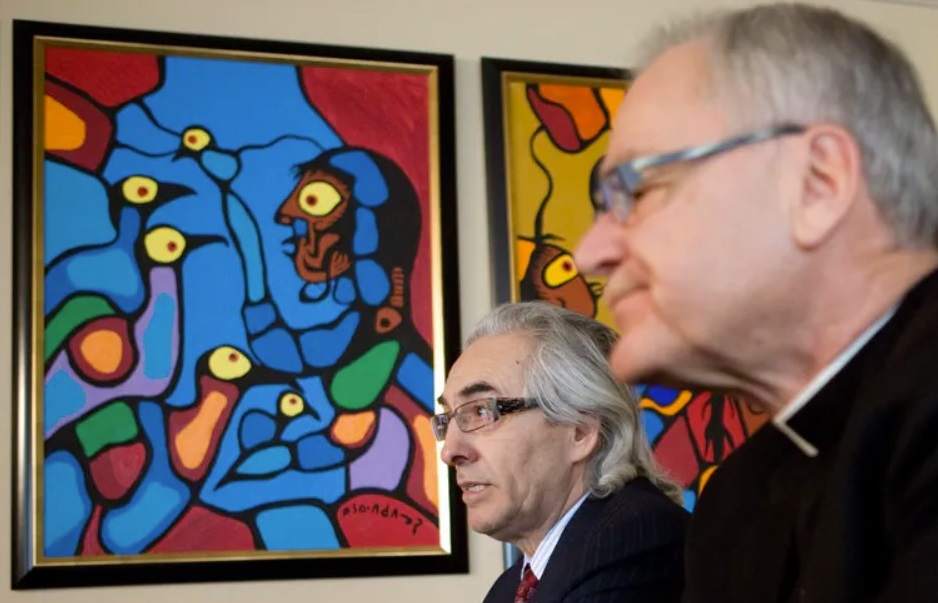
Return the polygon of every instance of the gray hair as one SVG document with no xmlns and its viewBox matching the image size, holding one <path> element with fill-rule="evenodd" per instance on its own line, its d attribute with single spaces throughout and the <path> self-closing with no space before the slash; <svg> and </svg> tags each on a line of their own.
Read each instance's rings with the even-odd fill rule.
<svg viewBox="0 0 938 603">
<path fill-rule="evenodd" d="M 529 337 L 532 347 L 523 378 L 526 396 L 533 398 L 551 423 L 569 425 L 586 425 L 598 418 L 600 445 L 588 462 L 587 484 L 592 494 L 602 497 L 609 495 L 634 478 L 644 476 L 677 502 L 682 502 L 681 489 L 666 478 L 656 463 L 640 422 L 638 404 L 629 387 L 618 382 L 610 372 L 607 357 L 618 337 L 613 330 L 592 318 L 543 302 L 524 302 L 498 306 L 477 324 L 466 340 L 466 346 L 485 336 L 519 332 Z"/>
<path fill-rule="evenodd" d="M 713 92 L 740 127 L 758 127 L 786 122 L 806 124 L 823 120 L 839 124 L 852 134 L 860 149 L 866 184 L 876 205 L 902 247 L 938 247 L 938 141 L 917 74 L 901 50 L 867 26 L 832 9 L 794 3 L 768 5 L 698 16 L 672 25 L 650 37 L 643 61 L 645 65 L 668 49 L 687 42 L 701 42 L 709 55 Z"/>
</svg>

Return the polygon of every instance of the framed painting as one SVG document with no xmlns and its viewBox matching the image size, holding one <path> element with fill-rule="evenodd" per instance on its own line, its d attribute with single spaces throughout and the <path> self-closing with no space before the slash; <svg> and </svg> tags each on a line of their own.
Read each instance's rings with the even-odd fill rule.
<svg viewBox="0 0 938 603">
<path fill-rule="evenodd" d="M 15 465 L 13 587 L 26 588 L 138 583 L 449 573 L 467 572 L 465 514 L 450 473 L 440 462 L 428 419 L 458 340 L 452 56 L 16 21 L 14 26 Z"/>
<path fill-rule="evenodd" d="M 578 273 L 571 251 L 593 221 L 589 184 L 608 144 L 612 116 L 627 92 L 631 74 L 626 70 L 607 67 L 554 64 L 483 58 L 482 62 L 487 180 L 496 294 L 499 302 L 541 299 L 589 315 L 615 328 L 607 308 L 599 302 L 604 282 Z M 767 419 L 759 410 L 719 392 L 676 390 L 651 384 L 636 384 L 643 424 L 659 461 L 684 488 L 685 505 L 690 511 L 713 469 Z"/>
</svg>

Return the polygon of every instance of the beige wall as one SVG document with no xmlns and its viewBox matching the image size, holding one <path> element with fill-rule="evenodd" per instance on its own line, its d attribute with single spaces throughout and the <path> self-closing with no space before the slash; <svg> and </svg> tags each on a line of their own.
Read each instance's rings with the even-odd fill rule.
<svg viewBox="0 0 938 603">
<path fill-rule="evenodd" d="M 632 41 L 652 23 L 667 15 L 692 10 L 703 4 L 689 0 L 539 0 L 45 0 L 0 0 L 0 226 L 0 283 L 8 290 L 11 279 L 10 245 L 11 111 L 11 20 L 17 18 L 148 29 L 452 53 L 456 56 L 458 180 L 462 325 L 464 331 L 491 306 L 487 237 L 479 57 L 483 56 L 593 64 L 628 65 Z M 456 603 L 479 601 L 501 568 L 501 547 L 482 536 L 470 538 L 470 574 L 458 576 L 235 583 L 17 592 L 9 591 L 11 443 L 10 348 L 10 295 L 0 295 L 0 482 L 0 600 L 9 603 L 56 601 L 63 603 L 159 602 L 326 601 L 381 601 L 417 603 L 444 600 Z M 828 3 L 874 23 L 908 50 L 922 74 L 932 107 L 938 106 L 938 9 L 860 0 L 842 0 Z M 750 4 L 740 0 L 723 4 Z"/>
</svg>

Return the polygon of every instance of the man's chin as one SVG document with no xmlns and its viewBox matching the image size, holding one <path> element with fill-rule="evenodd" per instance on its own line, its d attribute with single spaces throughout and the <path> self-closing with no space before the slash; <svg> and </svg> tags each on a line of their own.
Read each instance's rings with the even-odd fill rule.
<svg viewBox="0 0 938 603">
<path fill-rule="evenodd" d="M 618 382 L 634 385 L 647 385 L 651 384 L 678 389 L 717 387 L 701 375 L 690 370 L 699 358 L 689 354 L 689 348 L 675 344 L 667 345 L 665 336 L 660 336 L 640 338 L 638 333 L 633 333 L 631 337 L 621 339 L 617 342 L 608 359 L 611 371 Z"/>
<path fill-rule="evenodd" d="M 661 372 L 654 361 L 653 351 L 646 345 L 642 344 L 634 333 L 631 337 L 621 337 L 614 347 L 608 359 L 612 374 L 618 381 L 631 384 L 646 383 L 652 382 L 657 375 Z"/>
<path fill-rule="evenodd" d="M 502 540 L 504 529 L 504 522 L 491 517 L 483 516 L 480 514 L 473 514 L 470 509 L 468 520 L 468 525 L 473 531 L 493 538 L 498 540 Z"/>
</svg>

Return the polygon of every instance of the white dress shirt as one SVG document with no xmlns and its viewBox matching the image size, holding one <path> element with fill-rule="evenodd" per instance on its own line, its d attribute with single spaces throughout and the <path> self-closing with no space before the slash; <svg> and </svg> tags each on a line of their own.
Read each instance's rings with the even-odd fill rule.
<svg viewBox="0 0 938 603">
<path fill-rule="evenodd" d="M 538 546 L 532 557 L 524 556 L 524 562 L 521 567 L 523 573 L 525 565 L 530 565 L 532 571 L 539 581 L 565 528 L 590 493 L 587 493 L 582 496 L 550 529 Z"/>
</svg>

